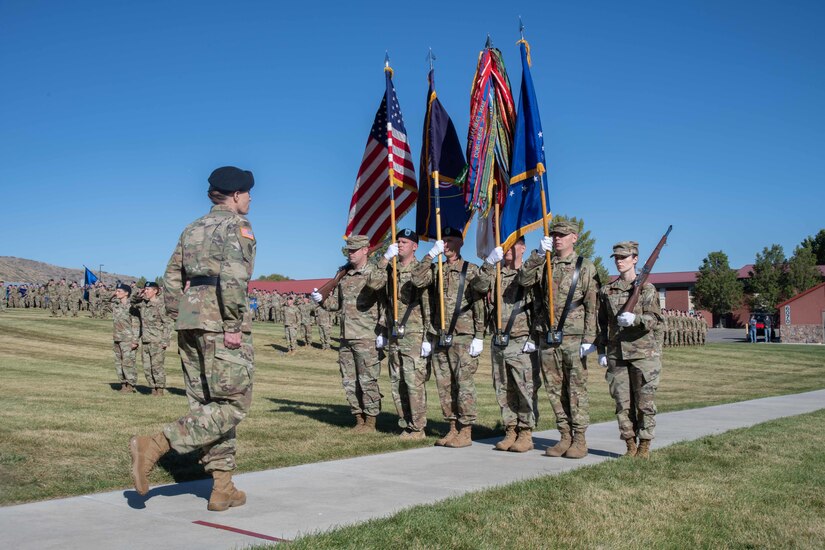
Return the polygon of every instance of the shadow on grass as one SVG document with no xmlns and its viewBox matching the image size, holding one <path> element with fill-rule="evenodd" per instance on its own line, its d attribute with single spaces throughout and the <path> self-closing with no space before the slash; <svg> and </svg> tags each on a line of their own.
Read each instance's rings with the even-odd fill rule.
<svg viewBox="0 0 825 550">
<path fill-rule="evenodd" d="M 266 398 L 278 407 L 269 412 L 285 412 L 304 416 L 320 422 L 335 426 L 347 428 L 354 426 L 355 421 L 348 405 L 317 402 L 302 401 L 280 398 Z M 376 427 L 379 432 L 392 433 L 400 433 L 401 429 L 398 424 L 398 415 L 388 412 L 382 412 L 377 416 Z M 476 425 L 473 429 L 473 439 L 477 440 L 503 436 L 502 430 Z M 429 435 L 441 436 L 449 430 L 449 423 L 443 420 L 435 421 L 429 419 L 425 432 Z"/>
<path fill-rule="evenodd" d="M 145 509 L 147 500 L 156 496 L 177 496 L 185 494 L 190 494 L 208 500 L 210 495 L 213 483 L 211 479 L 202 479 L 188 483 L 182 483 L 153 488 L 144 496 L 139 495 L 135 490 L 126 490 L 123 494 L 127 501 L 128 506 L 134 509 Z"/>
</svg>

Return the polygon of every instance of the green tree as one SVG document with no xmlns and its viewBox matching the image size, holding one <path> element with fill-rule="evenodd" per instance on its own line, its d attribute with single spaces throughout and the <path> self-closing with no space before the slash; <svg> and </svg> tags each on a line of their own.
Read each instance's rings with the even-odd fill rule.
<svg viewBox="0 0 825 550">
<path fill-rule="evenodd" d="M 749 300 L 751 310 L 775 313 L 776 306 L 782 299 L 786 276 L 787 263 L 782 246 L 774 243 L 770 248 L 765 247 L 761 253 L 757 253 L 754 265 L 748 283 L 748 290 L 752 294 Z"/>
<path fill-rule="evenodd" d="M 578 239 L 574 247 L 577 254 L 593 261 L 602 284 L 607 283 L 609 276 L 608 271 L 604 265 L 602 257 L 595 255 L 596 243 L 589 230 L 585 231 L 584 228 L 585 223 L 583 219 L 579 219 L 576 217 L 570 217 L 563 215 L 555 215 L 553 221 L 569 221 L 578 225 L 579 229 L 578 234 Z"/>
<path fill-rule="evenodd" d="M 136 282 L 136 286 L 140 288 L 142 288 L 145 286 L 147 279 L 143 276 L 141 276 Z"/>
<path fill-rule="evenodd" d="M 275 273 L 268 275 L 262 275 L 257 278 L 258 281 L 282 281 L 291 280 L 290 277 Z"/>
<path fill-rule="evenodd" d="M 799 245 L 802 247 L 810 247 L 815 257 L 816 265 L 825 265 L 825 229 L 821 229 L 815 236 L 808 237 Z"/>
<path fill-rule="evenodd" d="M 710 252 L 700 266 L 695 287 L 694 296 L 695 303 L 699 308 L 711 311 L 714 315 L 721 316 L 731 312 L 742 304 L 743 288 L 737 277 L 737 272 L 730 268 L 728 256 L 722 251 Z"/>
<path fill-rule="evenodd" d="M 789 260 L 783 290 L 783 298 L 786 299 L 796 295 L 818 284 L 821 280 L 821 274 L 817 266 L 817 259 L 811 246 L 804 246 L 800 245 L 795 248 L 793 257 Z"/>
</svg>

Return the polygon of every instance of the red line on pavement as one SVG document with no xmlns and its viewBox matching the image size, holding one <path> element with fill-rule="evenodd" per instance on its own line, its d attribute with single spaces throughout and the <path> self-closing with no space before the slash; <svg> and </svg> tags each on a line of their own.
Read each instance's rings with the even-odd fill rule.
<svg viewBox="0 0 825 550">
<path fill-rule="evenodd" d="M 224 525 L 203 521 L 199 520 L 192 522 L 195 524 L 233 532 L 266 540 L 278 542 L 291 542 L 289 540 L 253 532 L 246 530 Z"/>
</svg>

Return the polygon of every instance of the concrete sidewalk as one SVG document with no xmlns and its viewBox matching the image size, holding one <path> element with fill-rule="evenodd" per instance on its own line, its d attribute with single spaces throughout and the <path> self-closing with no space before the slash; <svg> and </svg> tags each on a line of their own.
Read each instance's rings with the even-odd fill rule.
<svg viewBox="0 0 825 550">
<path fill-rule="evenodd" d="M 237 486 L 248 493 L 248 505 L 220 513 L 207 512 L 205 504 L 211 490 L 211 480 L 155 487 L 143 498 L 132 489 L 0 508 L 0 530 L 4 547 L 13 548 L 171 548 L 227 549 L 271 541 L 290 540 L 301 534 L 390 515 L 409 506 L 431 503 L 464 493 L 543 475 L 553 475 L 620 456 L 625 450 L 614 421 L 591 426 L 587 433 L 590 455 L 582 460 L 544 457 L 542 453 L 558 439 L 556 430 L 536 433 L 537 450 L 522 454 L 492 451 L 495 439 L 474 442 L 473 446 L 465 449 L 427 448 L 243 474 L 234 478 Z M 655 448 L 772 420 L 825 408 L 825 389 L 806 393 L 761 399 L 658 415 Z"/>
</svg>

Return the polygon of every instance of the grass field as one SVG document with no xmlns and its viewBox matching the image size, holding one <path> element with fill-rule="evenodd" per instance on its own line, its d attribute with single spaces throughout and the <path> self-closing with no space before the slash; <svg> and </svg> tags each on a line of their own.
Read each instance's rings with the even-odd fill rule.
<svg viewBox="0 0 825 550">
<path fill-rule="evenodd" d="M 411 508 L 386 518 L 299 539 L 289 548 L 377 548 L 493 548 L 825 548 L 825 410 L 814 413 L 788 418 L 656 450 L 649 462 L 631 459 L 615 460 L 556 476 L 549 476 L 474 493 L 432 505 Z"/>
<path fill-rule="evenodd" d="M 111 322 L 86 318 L 49 318 L 45 311 L 9 310 L 0 315 L 0 505 L 129 487 L 127 442 L 131 434 L 152 432 L 183 414 L 187 408 L 175 347 L 167 355 L 169 396 L 152 398 L 144 385 L 137 396 L 117 393 L 111 347 Z M 396 437 L 397 427 L 385 368 L 380 382 L 386 399 L 378 424 L 379 434 L 353 437 L 347 431 L 352 422 L 340 384 L 335 352 L 304 348 L 294 354 L 285 356 L 282 326 L 258 323 L 255 327 L 256 375 L 252 412 L 239 428 L 239 471 L 251 471 L 429 445 L 447 428 L 440 416 L 434 384 L 430 382 L 428 442 L 402 442 Z M 667 349 L 657 405 L 662 412 L 825 387 L 825 348 L 813 346 L 755 346 L 721 344 L 698 348 Z M 493 396 L 489 365 L 489 349 L 485 351 L 476 379 L 479 393 L 479 425 L 474 431 L 475 439 L 500 434 L 499 412 Z M 194 457 L 168 455 L 152 475 L 152 484 L 204 476 Z M 592 422 L 613 420 L 613 407 L 600 368 L 592 367 L 590 385 Z M 544 392 L 539 403 L 542 414 L 539 429 L 551 428 L 551 412 Z"/>
</svg>

